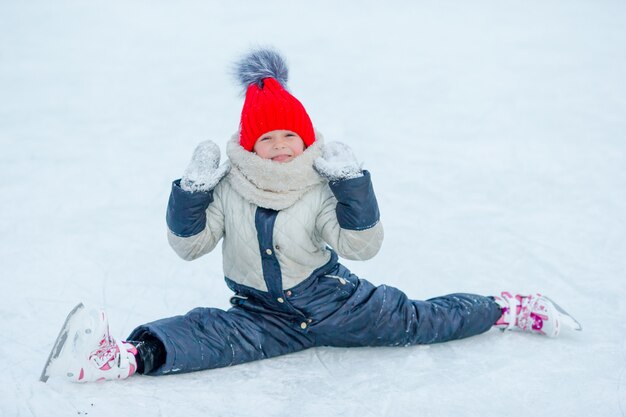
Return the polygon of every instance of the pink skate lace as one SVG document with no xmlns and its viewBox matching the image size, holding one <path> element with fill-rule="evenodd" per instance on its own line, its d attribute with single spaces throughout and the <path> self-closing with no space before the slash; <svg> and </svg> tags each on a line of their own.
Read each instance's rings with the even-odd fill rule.
<svg viewBox="0 0 626 417">
<path fill-rule="evenodd" d="M 134 345 L 123 341 L 118 343 L 110 335 L 106 334 L 104 338 L 100 341 L 98 349 L 94 350 L 89 357 L 89 361 L 96 367 L 102 371 L 107 371 L 119 366 L 121 361 L 122 349 L 134 356 L 137 354 L 137 350 Z M 136 366 L 130 362 L 129 367 L 128 375 L 124 375 L 124 378 L 131 376 L 136 372 Z M 81 368 L 78 380 L 80 382 L 85 376 L 84 368 Z M 102 377 L 96 380 L 98 381 L 102 381 L 108 378 Z M 121 374 L 118 378 L 122 378 Z"/>
<path fill-rule="evenodd" d="M 508 292 L 502 292 L 500 297 L 495 297 L 502 310 L 502 315 L 494 325 L 503 328 L 509 328 L 516 327 L 524 331 L 528 331 L 541 332 L 545 321 L 549 319 L 544 305 L 535 303 L 542 294 L 538 294 L 523 296 L 518 294 L 514 296 Z M 510 311 L 514 305 L 515 311 Z"/>
</svg>

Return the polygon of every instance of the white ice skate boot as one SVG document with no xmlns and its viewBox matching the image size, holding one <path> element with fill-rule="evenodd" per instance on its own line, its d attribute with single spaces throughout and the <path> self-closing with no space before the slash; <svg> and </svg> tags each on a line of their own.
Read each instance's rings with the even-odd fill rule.
<svg viewBox="0 0 626 417">
<path fill-rule="evenodd" d="M 522 295 L 513 295 L 508 292 L 502 292 L 500 297 L 494 297 L 496 301 L 502 309 L 503 313 L 500 319 L 496 322 L 495 326 L 504 330 L 517 330 L 540 334 L 550 337 L 556 337 L 560 332 L 562 325 L 578 331 L 582 330 L 580 323 L 553 301 L 547 297 L 540 294 Z"/>
<path fill-rule="evenodd" d="M 133 345 L 122 341 L 117 342 L 110 334 L 106 312 L 98 310 L 87 311 L 81 304 L 71 312 L 63 327 L 42 375 L 42 381 L 47 380 L 48 375 L 59 375 L 73 382 L 88 382 L 106 380 L 125 379 L 132 375 L 136 372 L 137 365 L 135 355 L 137 351 Z"/>
</svg>

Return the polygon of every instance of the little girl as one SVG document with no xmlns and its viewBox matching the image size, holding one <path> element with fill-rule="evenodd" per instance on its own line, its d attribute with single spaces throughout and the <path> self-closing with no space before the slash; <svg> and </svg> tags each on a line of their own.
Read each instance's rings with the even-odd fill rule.
<svg viewBox="0 0 626 417">
<path fill-rule="evenodd" d="M 238 75 L 246 91 L 239 129 L 226 146 L 229 163 L 219 166 L 220 147 L 209 141 L 199 144 L 182 179 L 173 183 L 166 216 L 169 243 L 179 256 L 190 261 L 212 251 L 222 239 L 223 267 L 227 285 L 234 293 L 229 311 L 212 308 L 196 308 L 185 315 L 162 319 L 136 328 L 125 341 L 116 342 L 109 332 L 105 313 L 83 311 L 72 318 L 69 342 L 58 346 L 68 359 L 63 375 L 75 382 L 126 378 L 134 374 L 161 375 L 223 367 L 289 353 L 317 346 L 404 346 L 444 342 L 480 334 L 495 326 L 501 329 L 515 329 L 553 337 L 558 335 L 562 324 L 580 331 L 580 324 L 548 298 L 538 294 L 514 296 L 507 292 L 491 297 L 469 294 L 453 294 L 424 301 L 411 300 L 397 288 L 383 285 L 377 287 L 353 274 L 337 259 L 365 260 L 374 257 L 382 245 L 383 231 L 371 178 L 346 145 L 337 142 L 325 143 L 300 102 L 286 90 L 287 68 L 282 58 L 272 50 L 258 50 L 238 62 Z"/>
</svg>

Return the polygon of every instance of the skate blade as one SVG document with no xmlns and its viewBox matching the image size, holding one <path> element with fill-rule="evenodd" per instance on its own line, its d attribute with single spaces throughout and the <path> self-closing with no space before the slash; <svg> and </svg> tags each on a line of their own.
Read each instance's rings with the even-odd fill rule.
<svg viewBox="0 0 626 417">
<path fill-rule="evenodd" d="M 45 383 L 49 378 L 56 362 L 61 355 L 67 343 L 70 328 L 73 320 L 79 312 L 84 309 L 83 303 L 79 303 L 73 308 L 67 316 L 48 357 L 44 366 L 39 380 Z"/>
<path fill-rule="evenodd" d="M 554 305 L 555 309 L 559 312 L 560 318 L 561 323 L 570 328 L 576 331 L 582 331 L 582 327 L 581 323 L 577 321 L 577 320 L 561 307 L 551 299 L 549 297 L 543 296 L 547 300 Z"/>
</svg>

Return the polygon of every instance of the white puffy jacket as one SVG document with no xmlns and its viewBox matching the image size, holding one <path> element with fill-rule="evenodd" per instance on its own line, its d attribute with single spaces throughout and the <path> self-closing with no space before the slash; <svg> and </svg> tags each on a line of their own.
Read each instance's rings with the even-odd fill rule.
<svg viewBox="0 0 626 417">
<path fill-rule="evenodd" d="M 310 276 L 312 272 L 329 261 L 331 255 L 326 245 L 331 247 L 342 257 L 354 260 L 364 260 L 373 257 L 381 247 L 383 238 L 383 229 L 380 221 L 362 230 L 341 229 L 337 218 L 336 207 L 338 202 L 326 181 L 322 180 L 312 168 L 312 162 L 319 154 L 323 141 L 319 133 L 317 141 L 300 156 L 291 162 L 284 164 L 264 160 L 240 147 L 235 135 L 228 146 L 228 155 L 232 165 L 231 172 L 213 190 L 213 200 L 206 210 L 206 225 L 202 231 L 190 237 L 181 237 L 170 229 L 168 235 L 169 243 L 179 256 L 186 260 L 193 260 L 213 250 L 222 237 L 223 267 L 225 276 L 237 283 L 267 292 L 261 264 L 261 251 L 273 251 L 279 262 L 284 290 L 292 288 Z M 273 248 L 260 248 L 255 223 L 255 213 L 259 206 L 279 210 L 273 230 Z M 281 190 L 272 193 L 273 197 L 284 194 L 289 196 L 279 204 L 268 198 L 265 205 L 263 195 L 250 191 L 250 182 L 246 180 L 251 177 L 255 189 L 276 191 L 277 177 L 294 179 L 296 184 L 304 183 L 313 178 L 305 188 L 292 192 Z M 284 188 L 291 188 L 283 183 L 278 184 Z"/>
</svg>

